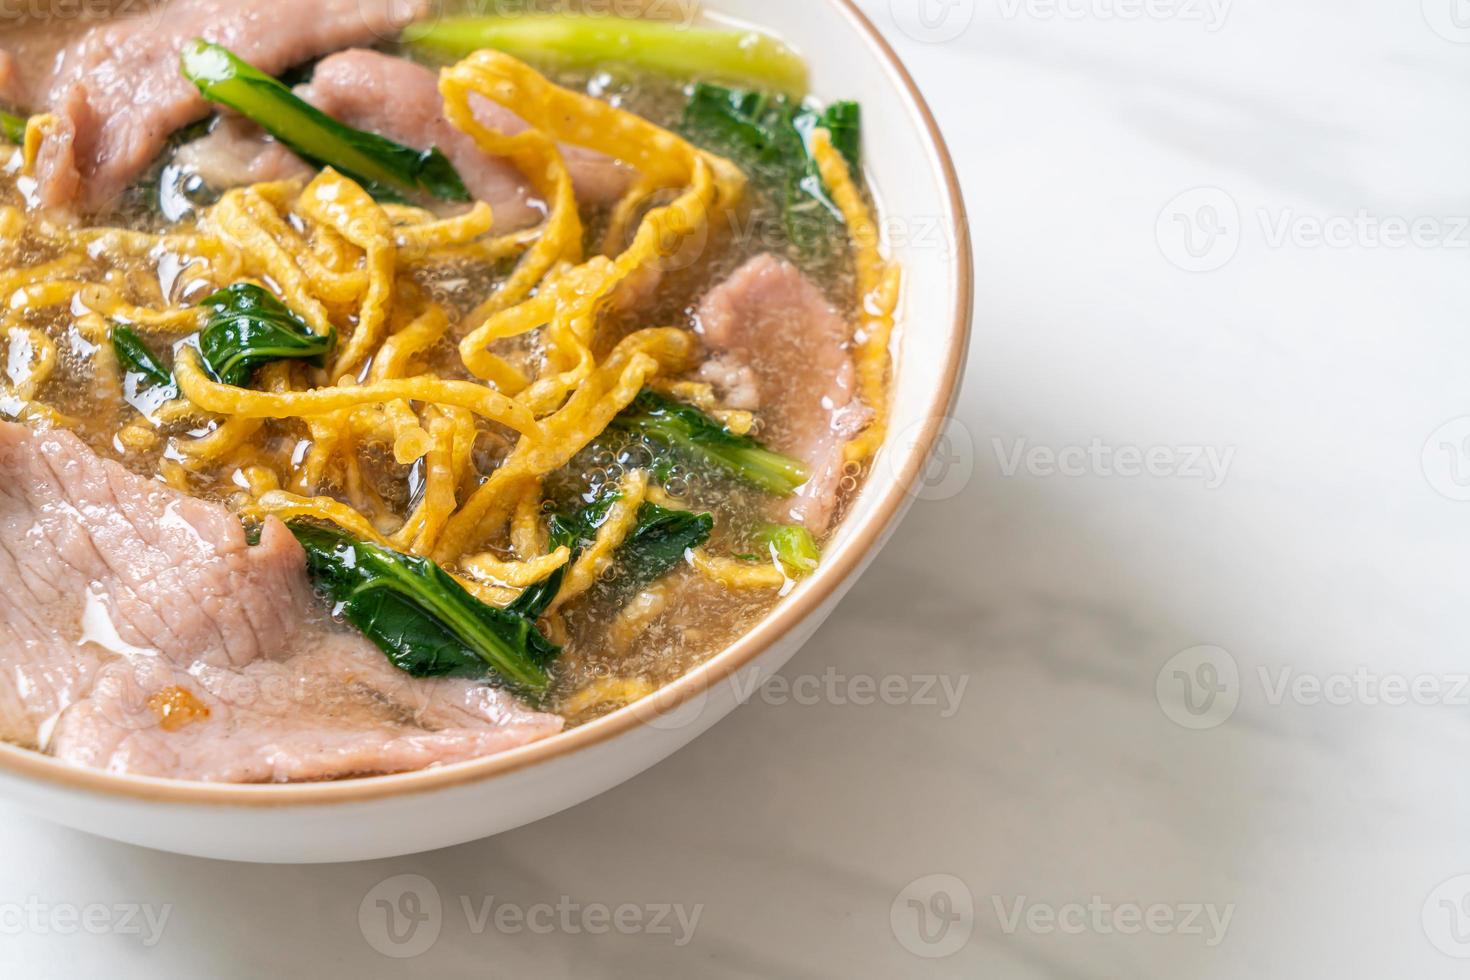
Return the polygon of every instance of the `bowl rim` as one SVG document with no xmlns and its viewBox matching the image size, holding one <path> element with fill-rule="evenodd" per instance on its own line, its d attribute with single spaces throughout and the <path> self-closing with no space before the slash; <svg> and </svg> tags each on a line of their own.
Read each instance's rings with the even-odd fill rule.
<svg viewBox="0 0 1470 980">
<path fill-rule="evenodd" d="M 942 177 L 949 220 L 954 234 L 955 316 L 947 337 L 944 364 L 933 393 L 918 422 L 910 456 L 885 489 L 868 519 L 818 571 L 751 631 L 693 671 L 636 702 L 592 722 L 532 743 L 474 760 L 411 772 L 315 783 L 224 784 L 123 774 L 76 766 L 32 750 L 0 742 L 0 775 L 24 777 L 62 789 L 173 804 L 271 808 L 357 803 L 448 789 L 499 777 L 578 753 L 626 734 L 677 709 L 747 667 L 818 609 L 857 573 L 911 503 L 911 492 L 956 400 L 969 345 L 974 289 L 971 242 L 958 174 L 947 145 L 929 105 L 896 52 L 854 0 L 824 0 L 848 21 L 882 65 L 889 81 L 898 87 L 929 138 L 924 152 Z"/>
</svg>

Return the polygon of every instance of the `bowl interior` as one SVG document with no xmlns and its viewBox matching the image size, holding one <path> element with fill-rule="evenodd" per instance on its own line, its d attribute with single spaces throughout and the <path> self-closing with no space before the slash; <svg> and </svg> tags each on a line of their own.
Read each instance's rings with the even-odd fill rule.
<svg viewBox="0 0 1470 980">
<path fill-rule="evenodd" d="M 704 5 L 711 16 L 772 30 L 797 48 L 812 66 L 812 93 L 822 101 L 853 99 L 863 106 L 864 166 L 879 206 L 877 217 L 888 253 L 904 267 L 904 288 L 895 337 L 895 366 L 888 440 L 858 498 L 838 532 L 832 549 L 864 536 L 884 508 L 891 483 L 905 477 L 918 456 L 925 455 L 935 419 L 947 413 L 954 364 L 966 341 L 957 325 L 968 315 L 968 245 L 956 189 L 951 197 L 948 155 L 929 130 L 927 111 L 912 84 L 868 34 L 871 29 L 848 0 L 714 0 Z"/>
<path fill-rule="evenodd" d="M 969 245 L 954 169 L 919 95 L 882 41 L 849 0 L 715 0 L 704 5 L 708 14 L 773 31 L 802 51 L 812 66 L 813 92 L 820 100 L 857 99 L 863 106 L 865 168 L 879 205 L 879 219 L 888 253 L 904 267 L 905 282 L 897 332 L 889 435 L 864 487 L 829 547 L 822 567 L 749 634 L 690 675 L 656 695 L 656 705 L 639 704 L 550 739 L 483 759 L 429 771 L 331 783 L 239 787 L 130 777 L 76 769 L 44 756 L 0 743 L 0 770 L 68 788 L 175 802 L 272 806 L 362 800 L 467 783 L 517 770 L 626 733 L 708 689 L 752 661 L 814 613 L 870 559 L 911 499 L 912 488 L 956 392 L 968 337 L 970 297 Z"/>
</svg>

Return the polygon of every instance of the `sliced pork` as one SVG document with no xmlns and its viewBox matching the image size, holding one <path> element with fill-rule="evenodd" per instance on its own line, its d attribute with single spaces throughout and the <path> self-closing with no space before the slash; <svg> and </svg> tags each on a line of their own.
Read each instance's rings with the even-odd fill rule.
<svg viewBox="0 0 1470 980">
<path fill-rule="evenodd" d="M 420 64 L 368 50 L 352 50 L 333 55 L 319 63 L 309 84 L 298 89 L 298 94 L 338 120 L 422 150 L 436 145 L 453 162 L 473 197 L 491 204 L 500 230 L 513 230 L 536 224 L 545 213 L 521 174 L 506 160 L 485 155 L 471 137 L 456 129 L 445 117 L 436 74 Z M 589 204 L 609 204 L 623 195 L 631 183 L 632 170 L 599 153 L 578 147 L 561 147 L 579 199 Z M 474 112 L 483 125 L 511 135 L 525 130 L 526 122 L 503 106 L 475 96 Z"/>
<path fill-rule="evenodd" d="M 453 163 L 474 199 L 491 204 L 499 231 L 512 231 L 532 226 L 543 219 L 546 210 L 522 175 L 505 159 L 484 155 L 472 138 L 455 128 L 444 116 L 436 74 L 420 64 L 368 50 L 350 50 L 324 59 L 317 67 L 311 82 L 297 87 L 296 94 L 339 121 L 419 149 L 438 147 Z M 209 135 L 182 148 L 175 160 L 219 189 L 293 176 L 311 169 L 288 150 L 239 117 L 227 117 Z M 580 201 L 597 206 L 614 202 L 626 192 L 634 175 L 628 167 L 594 151 L 572 146 L 561 147 Z M 475 114 L 486 125 L 510 134 L 524 131 L 526 122 L 500 105 L 475 97 Z"/>
<path fill-rule="evenodd" d="M 32 109 L 49 109 L 61 122 L 47 139 L 38 159 L 40 200 L 47 206 L 79 206 L 89 212 L 104 207 L 148 168 L 176 129 L 207 114 L 207 103 L 178 70 L 179 52 L 188 41 L 200 37 L 224 45 L 270 75 L 336 50 L 384 39 L 424 12 L 428 0 L 267 0 L 174 0 L 149 14 L 111 21 L 89 28 L 57 52 L 47 68 L 31 77 L 6 79 L 13 71 L 0 62 L 0 81 L 5 91 Z"/>
<path fill-rule="evenodd" d="M 756 410 L 762 424 L 760 439 L 770 447 L 806 462 L 812 476 L 791 498 L 780 503 L 779 520 L 803 524 L 818 535 L 827 530 L 835 510 L 844 469 L 843 445 L 862 430 L 872 415 L 856 395 L 856 372 L 849 353 L 850 327 L 817 286 L 788 261 L 765 253 L 750 260 L 707 296 L 697 310 L 697 327 L 716 356 L 702 367 L 701 376 L 716 387 L 732 407 Z"/>
<path fill-rule="evenodd" d="M 375 646 L 324 621 L 305 575 L 303 552 L 283 524 L 269 521 L 257 546 L 247 545 L 239 521 L 222 506 L 192 499 L 95 456 L 72 435 L 0 423 L 0 576 L 8 585 L 0 594 L 0 738 L 38 747 L 74 764 L 153 776 L 237 782 L 312 779 L 402 771 L 482 756 L 554 734 L 562 719 L 528 710 L 503 691 L 470 680 L 416 680 L 394 669 Z"/>
<path fill-rule="evenodd" d="M 220 118 L 207 135 L 180 147 L 174 156 L 174 163 L 197 175 L 212 187 L 220 190 L 258 183 L 282 180 L 311 173 L 313 169 L 282 144 L 269 137 L 263 130 L 240 115 L 226 114 Z"/>
<path fill-rule="evenodd" d="M 7 51 L 0 49 L 0 101 L 9 104 L 15 104 L 21 101 L 22 93 L 20 89 L 20 83 L 17 72 L 16 59 Z"/>
</svg>

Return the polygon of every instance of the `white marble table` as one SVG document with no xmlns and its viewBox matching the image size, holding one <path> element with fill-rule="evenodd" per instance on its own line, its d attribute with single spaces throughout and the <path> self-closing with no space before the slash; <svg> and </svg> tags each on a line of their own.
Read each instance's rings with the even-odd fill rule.
<svg viewBox="0 0 1470 980">
<path fill-rule="evenodd" d="M 865 0 L 931 95 L 963 170 L 978 250 L 978 319 L 971 370 L 956 426 L 957 483 L 919 505 L 871 573 L 785 673 L 819 689 L 770 692 L 656 770 L 576 810 L 495 839 L 415 858 L 333 867 L 240 867 L 151 853 L 8 817 L 0 876 L 0 973 L 7 977 L 345 975 L 642 977 L 1361 978 L 1465 976 L 1470 930 L 1470 719 L 1464 583 L 1470 575 L 1470 171 L 1470 12 L 1461 0 L 1074 0 L 936 0 L 926 29 L 909 0 Z M 383 930 L 359 927 L 359 907 L 381 881 L 405 874 L 425 875 L 443 904 L 438 940 L 407 963 L 382 956 Z M 160 933 L 122 929 L 117 904 L 169 908 Z M 909 685 L 901 703 L 862 704 L 861 677 Z M 101 904 L 102 935 L 50 913 Z M 946 680 L 958 701 L 920 696 L 926 674 Z"/>
</svg>

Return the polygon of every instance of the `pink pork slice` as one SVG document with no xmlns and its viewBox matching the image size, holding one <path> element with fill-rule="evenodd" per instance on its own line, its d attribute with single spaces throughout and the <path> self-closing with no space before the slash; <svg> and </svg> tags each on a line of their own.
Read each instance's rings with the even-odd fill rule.
<svg viewBox="0 0 1470 980">
<path fill-rule="evenodd" d="M 396 670 L 373 644 L 326 621 L 306 579 L 303 551 L 283 524 L 269 520 L 257 545 L 248 547 L 238 519 L 221 506 L 185 496 L 96 456 L 69 432 L 38 432 L 0 422 L 0 576 L 9 586 L 0 592 L 0 738 L 47 751 L 68 762 L 115 772 L 225 782 L 308 780 L 405 771 L 484 756 L 555 734 L 564 724 L 557 716 L 530 711 L 500 689 L 465 679 L 417 680 Z M 181 696 L 209 713 L 169 714 L 165 707 Z"/>
<path fill-rule="evenodd" d="M 259 183 L 283 180 L 311 173 L 313 169 L 283 145 L 270 138 L 262 129 L 243 117 L 231 113 L 222 116 L 207 135 L 181 146 L 172 161 L 200 177 L 213 188 L 220 190 Z"/>
<path fill-rule="evenodd" d="M 529 227 L 544 218 L 545 210 L 523 177 L 507 160 L 485 155 L 470 136 L 460 131 L 445 118 L 436 74 L 420 64 L 368 50 L 355 50 L 337 53 L 319 63 L 311 81 L 297 93 L 326 113 L 354 128 L 364 129 L 419 149 L 438 147 L 454 165 L 474 199 L 490 203 L 501 231 Z M 606 204 L 618 200 L 629 187 L 634 173 L 627 167 L 595 151 L 564 145 L 562 149 L 578 197 L 583 203 Z M 527 125 L 519 116 L 499 104 L 474 96 L 472 109 L 480 123 L 511 136 L 525 130 Z"/>
<path fill-rule="evenodd" d="M 425 0 L 174 0 L 147 14 L 109 21 L 87 29 L 56 52 L 48 70 L 35 77 L 13 78 L 15 57 L 0 58 L 0 82 L 6 95 L 57 115 L 61 124 L 43 143 L 38 160 L 39 196 L 43 205 L 96 211 L 108 205 L 154 161 L 173 131 L 209 113 L 208 103 L 179 72 L 178 55 L 185 44 L 198 37 L 221 44 L 270 75 L 331 52 L 389 37 L 428 8 Z"/>
<path fill-rule="evenodd" d="M 760 439 L 772 448 L 807 463 L 810 479 L 777 508 L 777 520 L 802 524 L 819 536 L 830 526 L 844 472 L 844 444 L 863 429 L 872 414 L 856 395 L 856 374 L 849 352 L 850 326 L 817 286 L 789 261 L 765 253 L 750 260 L 706 296 L 697 311 L 697 327 L 715 356 L 701 368 L 701 376 L 722 392 L 727 405 L 756 411 L 762 423 Z"/>
<path fill-rule="evenodd" d="M 445 118 L 436 73 L 420 64 L 361 48 L 332 55 L 319 63 L 310 82 L 295 89 L 299 96 L 341 122 L 419 149 L 438 147 L 451 161 L 473 198 L 491 204 L 499 231 L 510 231 L 530 227 L 544 218 L 546 206 L 509 161 L 484 154 L 471 137 L 457 129 Z M 263 132 L 235 117 L 228 117 L 207 136 L 180 149 L 179 162 L 219 189 L 308 172 L 310 168 L 283 146 L 267 138 Z M 630 168 L 596 151 L 565 145 L 561 147 L 580 202 L 597 205 L 613 203 L 626 192 L 634 176 Z M 474 113 L 483 124 L 510 135 L 524 130 L 527 124 L 518 116 L 495 103 L 474 96 Z"/>
</svg>

